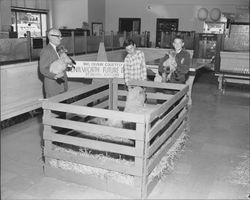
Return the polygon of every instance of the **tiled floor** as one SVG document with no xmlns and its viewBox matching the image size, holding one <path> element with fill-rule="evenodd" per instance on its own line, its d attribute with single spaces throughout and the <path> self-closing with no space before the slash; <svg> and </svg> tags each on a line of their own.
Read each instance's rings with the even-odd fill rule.
<svg viewBox="0 0 250 200">
<path fill-rule="evenodd" d="M 216 81 L 214 79 L 211 72 L 207 71 L 203 71 L 196 80 L 193 90 L 193 106 L 191 112 L 191 128 L 189 140 L 185 151 L 175 164 L 175 170 L 159 182 L 148 198 L 151 199 L 249 199 L 250 192 L 246 186 L 232 184 L 230 181 L 232 171 L 239 163 L 242 158 L 238 157 L 249 150 L 249 91 L 235 87 L 227 87 L 225 94 L 221 94 L 217 89 Z M 127 199 L 123 197 L 91 188 L 43 176 L 41 155 L 42 150 L 40 146 L 42 125 L 41 124 L 41 118 L 37 117 L 1 131 L 1 198 L 4 199 Z"/>
</svg>

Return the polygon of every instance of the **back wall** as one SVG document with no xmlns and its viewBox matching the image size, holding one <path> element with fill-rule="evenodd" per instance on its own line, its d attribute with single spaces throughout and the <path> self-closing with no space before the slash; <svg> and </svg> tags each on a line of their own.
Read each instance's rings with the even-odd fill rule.
<svg viewBox="0 0 250 200">
<path fill-rule="evenodd" d="M 209 12 L 213 8 L 219 8 L 222 12 L 233 13 L 242 12 L 237 8 L 240 6 L 245 6 L 249 8 L 249 1 L 247 0 L 185 0 L 125 0 L 106 0 L 106 11 L 105 15 L 106 27 L 106 31 L 108 32 L 112 30 L 116 32 L 118 31 L 119 23 L 118 25 L 119 17 L 130 18 L 141 18 L 141 31 L 150 31 L 150 39 L 153 44 L 155 43 L 156 23 L 156 18 L 179 18 L 179 31 L 191 31 L 202 32 L 203 26 L 203 21 L 197 20 L 197 11 L 203 7 L 208 9 Z"/>
</svg>

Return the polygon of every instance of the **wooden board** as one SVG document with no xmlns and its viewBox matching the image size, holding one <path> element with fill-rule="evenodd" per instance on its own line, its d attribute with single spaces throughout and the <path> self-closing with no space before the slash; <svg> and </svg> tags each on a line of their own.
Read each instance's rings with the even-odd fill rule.
<svg viewBox="0 0 250 200">
<path fill-rule="evenodd" d="M 57 168 L 54 168 L 47 165 L 45 165 L 45 167 L 44 171 L 46 176 L 50 177 L 54 177 L 67 182 L 69 181 L 75 183 L 77 183 L 81 185 L 87 185 L 94 188 L 102 190 L 120 195 L 138 199 L 139 198 L 141 198 L 141 192 L 140 188 L 137 188 L 133 186 L 130 186 L 112 181 L 105 179 L 96 178 L 96 177 L 89 175 L 84 175 L 77 173 L 72 172 Z"/>
<path fill-rule="evenodd" d="M 159 179 L 155 178 L 152 182 L 149 183 L 148 176 L 157 165 L 168 149 L 173 145 L 176 140 L 186 129 L 188 118 L 188 99 L 187 95 L 188 89 L 188 85 L 174 84 L 170 84 L 170 90 L 177 90 L 177 93 L 172 95 L 164 94 L 155 94 L 153 89 L 148 93 L 151 98 L 156 99 L 160 98 L 166 101 L 160 105 L 155 106 L 155 110 L 151 112 L 142 114 L 130 113 L 113 110 L 101 109 L 79 105 L 93 100 L 98 101 L 98 98 L 102 98 L 108 94 L 112 100 L 112 109 L 124 105 L 125 101 L 118 100 L 118 96 L 122 96 L 126 98 L 128 92 L 117 87 L 125 82 L 122 80 L 116 79 L 111 81 L 112 85 L 109 91 L 104 91 L 87 98 L 68 105 L 60 103 L 61 99 L 57 97 L 43 102 L 43 106 L 45 113 L 43 122 L 45 126 L 44 132 L 45 148 L 44 152 L 46 164 L 48 165 L 48 160 L 53 159 L 63 160 L 77 164 L 81 164 L 99 169 L 111 170 L 114 173 L 118 172 L 133 176 L 136 180 L 136 186 L 132 187 L 125 186 L 110 179 L 105 180 L 88 175 L 80 176 L 87 180 L 82 181 L 76 176 L 74 172 L 68 172 L 64 170 L 46 166 L 49 175 L 82 184 L 84 184 L 104 190 L 135 198 L 146 198 L 148 193 L 153 189 Z M 94 151 L 111 152 L 117 155 L 128 155 L 134 158 L 134 165 L 126 165 L 108 160 L 103 162 L 93 157 L 84 158 L 77 154 L 71 155 L 70 152 L 59 152 L 53 149 L 52 142 L 57 142 L 89 149 Z M 73 121 L 69 119 L 62 119 L 55 116 L 49 110 L 70 113 L 77 115 L 90 116 L 100 118 L 117 119 L 136 123 L 135 130 L 107 126 L 99 124 L 91 124 L 86 121 Z M 51 126 L 55 126 L 72 130 L 82 133 L 94 134 L 99 137 L 106 135 L 113 137 L 117 136 L 126 139 L 131 139 L 135 142 L 133 146 L 115 143 L 111 141 L 101 140 L 95 140 L 95 138 L 86 138 L 78 136 L 65 135 L 56 133 Z M 169 84 L 144 81 L 135 81 L 133 84 L 147 88 L 167 88 Z M 82 92 L 89 91 L 88 87 L 83 91 L 73 92 L 60 96 L 64 99 L 77 95 Z M 163 127 L 164 129 L 160 134 L 158 139 L 153 138 L 160 132 Z M 167 127 L 164 126 L 171 121 L 171 124 Z"/>
</svg>

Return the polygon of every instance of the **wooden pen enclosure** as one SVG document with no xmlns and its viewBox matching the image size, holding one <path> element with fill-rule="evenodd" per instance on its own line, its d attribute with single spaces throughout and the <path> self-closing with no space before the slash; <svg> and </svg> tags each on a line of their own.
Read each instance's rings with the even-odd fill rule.
<svg viewBox="0 0 250 200">
<path fill-rule="evenodd" d="M 44 167 L 45 175 L 58 178 L 64 180 L 86 185 L 99 189 L 129 197 L 136 198 L 146 198 L 160 179 L 160 176 L 154 170 L 169 149 L 180 136 L 183 133 L 187 131 L 188 121 L 188 98 L 187 93 L 188 89 L 188 85 L 178 84 L 160 83 L 145 81 L 134 81 L 133 84 L 143 87 L 146 92 L 146 107 L 151 108 L 143 112 L 130 113 L 123 111 L 127 94 L 128 93 L 124 86 L 124 80 L 120 79 L 114 79 L 101 82 L 96 82 L 91 85 L 53 97 L 43 102 L 44 115 L 43 118 L 44 130 L 43 134 L 44 144 L 44 153 L 45 163 Z M 118 127 L 91 123 L 91 119 L 97 119 L 95 118 L 115 121 L 119 120 L 124 122 L 124 127 Z"/>
</svg>

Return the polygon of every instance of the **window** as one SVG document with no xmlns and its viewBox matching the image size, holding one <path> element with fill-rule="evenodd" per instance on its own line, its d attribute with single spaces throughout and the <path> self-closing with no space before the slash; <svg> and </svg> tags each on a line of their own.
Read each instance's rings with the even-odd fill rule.
<svg viewBox="0 0 250 200">
<path fill-rule="evenodd" d="M 140 34 L 141 19 L 139 18 L 119 18 L 119 32 L 121 33 L 125 31 L 127 32 L 131 32 L 132 31 L 138 34 Z"/>
<path fill-rule="evenodd" d="M 178 31 L 178 29 L 179 19 L 171 18 L 172 19 L 166 18 L 157 18 L 156 25 L 156 47 L 160 47 L 161 45 L 161 33 L 164 32 L 174 32 Z"/>
<path fill-rule="evenodd" d="M 102 23 L 98 23 L 94 22 L 93 24 L 92 22 L 92 35 L 96 36 L 100 36 L 102 31 L 103 31 L 103 24 Z"/>
<path fill-rule="evenodd" d="M 18 38 L 22 37 L 26 37 L 27 31 L 30 31 L 31 35 L 31 37 L 39 37 L 46 36 L 47 24 L 47 19 L 48 11 L 44 10 L 29 9 L 19 8 L 12 8 L 11 11 L 11 22 L 12 28 L 11 32 L 16 32 Z"/>
</svg>

